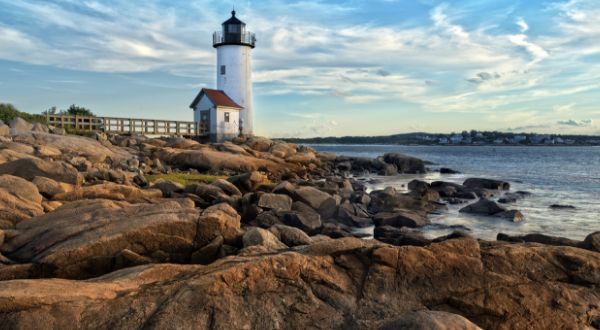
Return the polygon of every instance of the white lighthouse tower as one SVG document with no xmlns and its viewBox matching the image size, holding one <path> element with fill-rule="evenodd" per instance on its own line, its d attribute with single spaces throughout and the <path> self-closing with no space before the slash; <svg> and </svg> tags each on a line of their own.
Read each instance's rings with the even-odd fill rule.
<svg viewBox="0 0 600 330">
<path fill-rule="evenodd" d="M 242 108 L 239 113 L 239 126 L 243 134 L 248 135 L 253 135 L 253 112 L 251 54 L 252 50 L 255 46 L 256 39 L 253 33 L 246 31 L 246 24 L 237 18 L 234 10 L 230 19 L 222 23 L 222 30 L 213 34 L 213 47 L 217 49 L 217 89 L 222 91 Z"/>
</svg>

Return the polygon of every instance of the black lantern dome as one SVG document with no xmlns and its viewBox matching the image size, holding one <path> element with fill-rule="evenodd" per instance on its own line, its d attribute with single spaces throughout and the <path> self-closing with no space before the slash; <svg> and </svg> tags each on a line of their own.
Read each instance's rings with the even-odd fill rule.
<svg viewBox="0 0 600 330">
<path fill-rule="evenodd" d="M 254 48 L 256 39 L 254 33 L 248 32 L 246 30 L 246 24 L 237 18 L 235 10 L 231 12 L 232 16 L 226 21 L 222 23 L 222 31 L 213 33 L 213 47 L 216 48 L 223 45 L 242 45 Z"/>
</svg>

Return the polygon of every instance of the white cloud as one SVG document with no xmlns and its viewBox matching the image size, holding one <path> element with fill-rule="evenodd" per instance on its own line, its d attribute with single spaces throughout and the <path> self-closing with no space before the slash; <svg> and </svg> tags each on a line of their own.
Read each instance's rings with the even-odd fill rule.
<svg viewBox="0 0 600 330">
<path fill-rule="evenodd" d="M 529 26 L 522 17 L 519 17 L 515 22 L 519 28 L 521 33 L 523 33 L 529 30 Z"/>
</svg>

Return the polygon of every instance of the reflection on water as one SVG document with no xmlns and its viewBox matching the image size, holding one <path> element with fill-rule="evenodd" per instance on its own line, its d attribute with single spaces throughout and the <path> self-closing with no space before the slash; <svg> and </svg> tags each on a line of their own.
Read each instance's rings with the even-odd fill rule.
<svg viewBox="0 0 600 330">
<path fill-rule="evenodd" d="M 433 162 L 432 168 L 449 167 L 464 174 L 442 175 L 438 173 L 430 173 L 422 175 L 401 175 L 393 177 L 373 176 L 369 189 L 380 189 L 390 185 L 400 190 L 405 190 L 406 183 L 415 178 L 429 182 L 439 180 L 461 183 L 468 177 L 484 177 L 505 180 L 511 182 L 511 191 L 524 190 L 533 194 L 508 206 L 522 211 L 526 218 L 525 222 L 513 223 L 499 219 L 462 214 L 457 211 L 464 205 L 448 205 L 448 211 L 430 217 L 434 226 L 422 230 L 429 236 L 440 236 L 449 233 L 452 229 L 443 229 L 443 226 L 464 226 L 470 229 L 470 234 L 476 237 L 493 240 L 499 232 L 510 234 L 540 233 L 568 237 L 574 239 L 582 239 L 589 233 L 600 230 L 600 147 L 501 147 L 483 146 L 479 147 L 393 146 L 311 145 L 318 151 L 334 152 L 341 155 L 369 157 L 376 157 L 388 152 L 400 152 Z M 549 209 L 551 204 L 566 204 L 575 206 L 575 209 Z"/>
</svg>

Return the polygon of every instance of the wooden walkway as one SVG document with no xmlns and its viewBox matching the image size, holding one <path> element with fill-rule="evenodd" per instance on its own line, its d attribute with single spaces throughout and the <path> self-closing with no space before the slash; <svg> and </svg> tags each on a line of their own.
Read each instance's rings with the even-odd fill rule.
<svg viewBox="0 0 600 330">
<path fill-rule="evenodd" d="M 80 131 L 101 131 L 107 133 L 130 134 L 164 135 L 175 136 L 202 136 L 207 135 L 208 131 L 201 123 L 192 122 L 131 118 L 105 117 L 76 116 L 66 115 L 46 115 L 47 124 L 66 129 L 72 129 Z"/>
</svg>

